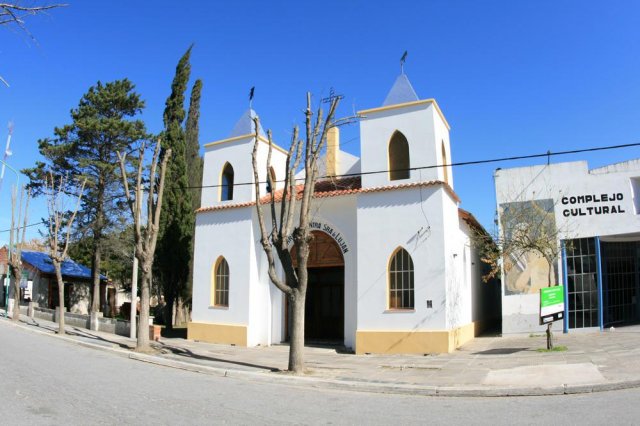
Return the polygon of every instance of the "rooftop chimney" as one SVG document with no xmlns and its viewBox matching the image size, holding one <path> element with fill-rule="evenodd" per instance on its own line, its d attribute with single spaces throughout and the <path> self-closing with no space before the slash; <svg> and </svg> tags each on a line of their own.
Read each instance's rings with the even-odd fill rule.
<svg viewBox="0 0 640 426">
<path fill-rule="evenodd" d="M 339 144 L 339 127 L 331 127 L 327 132 L 327 139 L 326 162 L 326 176 L 336 176 L 339 172 L 339 167 L 338 163 L 339 159 L 339 153 L 340 149 Z"/>
</svg>

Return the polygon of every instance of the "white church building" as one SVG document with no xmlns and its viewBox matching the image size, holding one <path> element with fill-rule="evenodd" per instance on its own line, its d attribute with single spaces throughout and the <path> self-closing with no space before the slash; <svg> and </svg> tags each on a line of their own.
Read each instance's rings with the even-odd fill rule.
<svg viewBox="0 0 640 426">
<path fill-rule="evenodd" d="M 481 282 L 482 265 L 470 243 L 471 229 L 481 227 L 471 214 L 459 208 L 460 200 L 454 190 L 448 122 L 434 99 L 419 99 L 405 74 L 400 74 L 381 106 L 360 111 L 360 159 L 339 149 L 339 131 L 331 131 L 320 176 L 332 176 L 318 180 L 312 206 L 313 239 L 308 268 L 309 276 L 305 322 L 306 340 L 341 344 L 357 353 L 427 353 L 450 352 L 471 339 L 495 317 L 500 317 L 500 284 Z M 195 242 L 192 320 L 188 325 L 188 338 L 201 341 L 248 346 L 279 344 L 288 340 L 288 305 L 283 294 L 269 281 L 266 258 L 261 247 L 254 189 L 251 156 L 254 145 L 254 111 L 250 108 L 239 120 L 228 137 L 205 145 L 202 204 L 197 212 Z M 273 152 L 271 173 L 277 182 L 284 179 L 286 150 L 276 147 Z M 261 142 L 258 148 L 259 180 L 266 183 L 266 157 L 269 145 L 260 128 Z M 281 182 L 274 189 L 262 184 L 261 197 L 281 195 Z"/>
</svg>

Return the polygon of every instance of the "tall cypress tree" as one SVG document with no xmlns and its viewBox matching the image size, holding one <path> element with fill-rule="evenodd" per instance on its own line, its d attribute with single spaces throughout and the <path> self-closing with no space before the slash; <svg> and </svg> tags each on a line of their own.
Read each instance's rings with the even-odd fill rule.
<svg viewBox="0 0 640 426">
<path fill-rule="evenodd" d="M 200 207 L 201 197 L 201 190 L 203 167 L 203 159 L 200 155 L 199 150 L 199 129 L 200 101 L 202 86 L 202 80 L 198 79 L 193 86 L 191 92 L 189 108 L 185 127 L 187 168 L 192 204 L 192 212 L 194 220 L 194 224 L 193 235 L 195 235 L 195 210 Z M 184 294 L 184 298 L 178 298 L 177 302 L 176 317 L 176 323 L 187 320 L 184 308 L 183 303 L 188 301 L 192 296 L 193 266 L 194 244 L 194 240 L 192 239 L 190 250 L 191 256 L 191 262 L 189 266 L 189 276 Z"/>
<path fill-rule="evenodd" d="M 199 152 L 199 129 L 200 101 L 202 86 L 202 80 L 198 79 L 194 84 L 191 92 L 189 109 L 185 128 L 188 172 L 189 184 L 191 188 L 192 206 L 193 212 L 200 207 L 201 197 L 201 192 L 200 187 L 202 183 L 203 160 Z"/>
<path fill-rule="evenodd" d="M 164 192 L 164 205 L 161 213 L 160 232 L 156 254 L 157 271 L 166 301 L 165 318 L 167 328 L 172 326 L 174 301 L 185 296 L 189 276 L 189 267 L 191 259 L 191 245 L 194 229 L 194 218 L 187 170 L 185 133 L 182 126 L 186 115 L 184 108 L 185 93 L 190 74 L 190 54 L 193 46 L 190 46 L 178 63 L 171 88 L 171 93 L 166 102 L 164 113 L 164 129 L 162 139 L 163 150 L 172 149 L 172 158 L 167 171 L 166 181 L 168 185 Z"/>
</svg>

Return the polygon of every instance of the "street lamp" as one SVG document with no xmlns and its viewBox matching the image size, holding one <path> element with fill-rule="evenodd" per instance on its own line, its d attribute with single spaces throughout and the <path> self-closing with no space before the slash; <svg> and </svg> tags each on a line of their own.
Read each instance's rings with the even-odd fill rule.
<svg viewBox="0 0 640 426">
<path fill-rule="evenodd" d="M 5 166 L 14 173 L 16 174 L 16 185 L 19 187 L 20 176 L 18 171 L 4 161 L 4 160 L 0 160 L 0 164 L 3 164 L 3 170 Z M 11 276 L 11 269 L 9 266 L 9 262 L 11 259 L 12 253 L 11 240 L 9 241 L 8 250 L 7 277 L 10 284 Z M 9 316 L 8 312 L 9 306 L 8 299 L 9 285 L 5 285 L 4 297 L 5 309 L 5 318 Z"/>
</svg>

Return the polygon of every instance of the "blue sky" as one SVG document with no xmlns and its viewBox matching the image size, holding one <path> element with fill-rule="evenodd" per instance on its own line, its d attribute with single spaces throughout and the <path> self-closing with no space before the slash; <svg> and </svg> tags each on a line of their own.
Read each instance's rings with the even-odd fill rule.
<svg viewBox="0 0 640 426">
<path fill-rule="evenodd" d="M 11 164 L 18 169 L 31 166 L 38 157 L 37 139 L 52 136 L 53 128 L 70 122 L 69 112 L 91 85 L 126 77 L 133 81 L 148 106 L 142 116 L 151 132 L 162 130 L 162 113 L 178 59 L 192 42 L 195 46 L 192 55 L 192 80 L 203 78 L 200 132 L 201 144 L 226 137 L 247 106 L 248 88 L 256 86 L 254 105 L 265 128 L 271 128 L 278 143 L 286 146 L 292 125 L 301 121 L 306 90 L 321 98 L 333 87 L 344 96 L 340 114 L 380 106 L 399 71 L 399 58 L 406 49 L 409 53 L 405 70 L 420 98 L 436 98 L 451 126 L 451 145 L 453 162 L 640 142 L 640 1 L 558 1 L 396 1 L 387 3 L 366 1 L 288 2 L 122 1 L 70 1 L 70 6 L 26 21 L 36 43 L 15 29 L 0 28 L 0 73 L 12 86 L 0 88 L 0 144 L 4 147 L 7 121 L 14 121 Z M 473 212 L 486 227 L 492 226 L 495 206 L 492 172 L 496 169 L 544 162 L 540 160 L 455 168 L 454 186 L 462 201 L 461 207 Z M 551 161 L 588 160 L 592 167 L 640 157 L 638 147 L 587 155 L 556 157 Z M 9 227 L 9 188 L 15 177 L 8 171 L 0 195 L 0 231 Z M 343 149 L 358 155 L 358 126 L 342 129 Z M 34 222 L 43 215 L 43 203 L 36 201 L 31 215 Z M 9 237 L 0 233 L 0 245 Z"/>
</svg>

